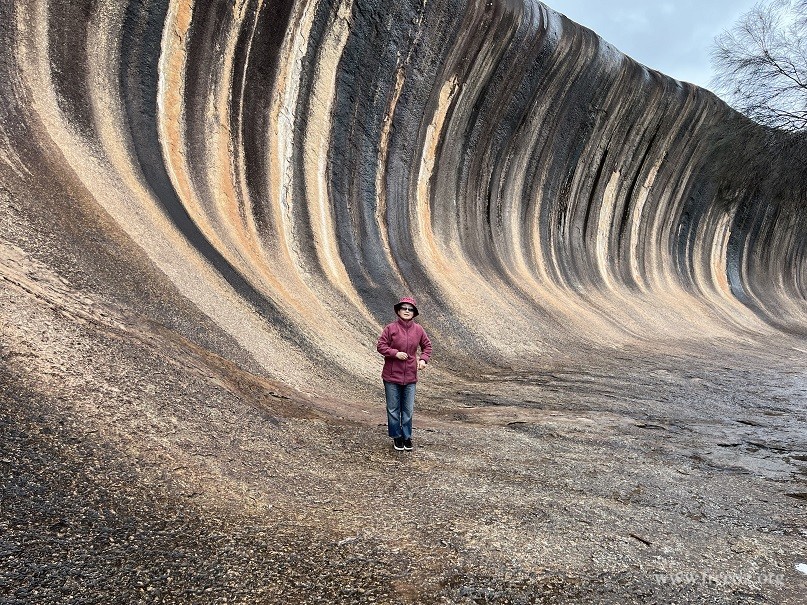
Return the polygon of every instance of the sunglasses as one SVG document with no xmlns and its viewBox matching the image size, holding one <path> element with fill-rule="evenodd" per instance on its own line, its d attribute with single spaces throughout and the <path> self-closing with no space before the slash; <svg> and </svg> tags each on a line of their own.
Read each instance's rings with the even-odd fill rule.
<svg viewBox="0 0 807 605">
<path fill-rule="evenodd" d="M 398 308 L 400 309 L 398 310 L 403 311 L 414 312 L 414 308 L 412 307 L 403 306 Z"/>
</svg>

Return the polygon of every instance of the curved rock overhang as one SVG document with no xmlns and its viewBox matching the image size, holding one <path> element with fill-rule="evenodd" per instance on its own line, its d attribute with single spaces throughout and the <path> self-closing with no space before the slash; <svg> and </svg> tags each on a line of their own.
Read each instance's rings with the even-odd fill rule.
<svg viewBox="0 0 807 605">
<path fill-rule="evenodd" d="M 807 205 L 784 136 L 749 123 L 709 92 L 648 69 L 543 4 L 532 1 L 461 2 L 209 0 L 26 1 L 0 6 L 3 189 L 31 199 L 30 212 L 49 214 L 48 237 L 74 249 L 104 248 L 115 268 L 95 275 L 136 309 L 163 287 L 165 315 L 194 313 L 248 354 L 261 370 L 300 388 L 313 380 L 372 384 L 378 380 L 375 338 L 399 295 L 414 293 L 447 371 L 459 373 L 526 364 L 569 348 L 719 338 L 740 343 L 749 335 L 805 334 L 807 327 Z"/>
</svg>

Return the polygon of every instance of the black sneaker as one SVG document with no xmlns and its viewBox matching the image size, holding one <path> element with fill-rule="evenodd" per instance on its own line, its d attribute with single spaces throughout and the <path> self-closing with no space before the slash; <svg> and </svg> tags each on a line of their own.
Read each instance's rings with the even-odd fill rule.
<svg viewBox="0 0 807 605">
<path fill-rule="evenodd" d="M 405 448 L 404 440 L 403 437 L 395 437 L 394 440 L 394 449 L 396 450 L 403 451 Z"/>
<path fill-rule="evenodd" d="M 408 438 L 403 440 L 403 447 L 404 449 L 409 451 L 413 449 L 413 446 L 411 438 Z"/>
</svg>

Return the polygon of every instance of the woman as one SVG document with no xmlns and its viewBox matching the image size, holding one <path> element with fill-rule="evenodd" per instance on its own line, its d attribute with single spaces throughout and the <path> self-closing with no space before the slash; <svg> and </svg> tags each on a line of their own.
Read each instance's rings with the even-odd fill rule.
<svg viewBox="0 0 807 605">
<path fill-rule="evenodd" d="M 432 350 L 430 340 L 421 326 L 413 321 L 418 314 L 415 300 L 410 297 L 403 297 L 394 307 L 398 319 L 384 328 L 377 342 L 377 350 L 385 359 L 382 373 L 387 407 L 388 433 L 392 438 L 396 450 L 412 450 L 412 419 L 418 370 L 423 370 L 431 355 Z M 421 351 L 420 358 L 416 357 L 418 346 Z"/>
</svg>

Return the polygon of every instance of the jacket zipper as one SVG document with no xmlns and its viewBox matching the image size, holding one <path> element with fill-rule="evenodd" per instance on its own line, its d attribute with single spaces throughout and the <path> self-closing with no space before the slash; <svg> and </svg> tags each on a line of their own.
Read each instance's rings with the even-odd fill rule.
<svg viewBox="0 0 807 605">
<path fill-rule="evenodd" d="M 408 356 L 409 344 L 409 329 L 405 327 L 406 339 L 406 350 Z M 404 384 L 408 384 L 406 381 L 406 374 L 408 367 L 408 357 L 404 362 Z"/>
</svg>

